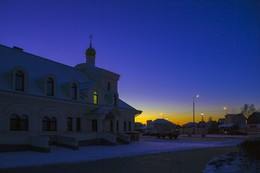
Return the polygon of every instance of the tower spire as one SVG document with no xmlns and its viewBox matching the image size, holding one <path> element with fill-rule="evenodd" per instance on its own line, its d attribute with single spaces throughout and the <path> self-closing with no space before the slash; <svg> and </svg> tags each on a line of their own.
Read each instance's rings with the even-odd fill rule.
<svg viewBox="0 0 260 173">
<path fill-rule="evenodd" d="M 91 33 L 90 38 L 90 48 L 92 48 L 92 41 L 93 35 Z"/>
<path fill-rule="evenodd" d="M 92 46 L 92 37 L 93 37 L 91 33 L 90 38 L 90 47 L 86 50 L 85 54 L 86 56 L 87 64 L 94 66 L 95 66 L 95 62 L 96 52 L 94 48 Z"/>
</svg>

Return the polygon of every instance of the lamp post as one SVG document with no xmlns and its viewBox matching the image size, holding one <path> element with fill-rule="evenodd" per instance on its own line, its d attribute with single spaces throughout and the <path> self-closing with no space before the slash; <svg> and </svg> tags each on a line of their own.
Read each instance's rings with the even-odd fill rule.
<svg viewBox="0 0 260 173">
<path fill-rule="evenodd" d="M 198 94 L 194 96 L 193 99 L 193 135 L 195 132 L 195 98 L 198 98 L 200 96 Z"/>
<path fill-rule="evenodd" d="M 225 114 L 225 121 L 224 119 L 226 126 L 227 129 L 227 106 L 224 106 Z"/>
<path fill-rule="evenodd" d="M 204 121 L 204 113 L 202 111 L 201 116 L 202 119 L 201 120 L 202 124 Z"/>
<path fill-rule="evenodd" d="M 227 116 L 227 106 L 224 106 L 225 113 Z"/>
</svg>

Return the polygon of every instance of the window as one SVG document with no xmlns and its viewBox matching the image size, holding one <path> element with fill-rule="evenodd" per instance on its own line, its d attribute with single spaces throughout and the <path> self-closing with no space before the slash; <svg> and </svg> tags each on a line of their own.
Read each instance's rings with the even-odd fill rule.
<svg viewBox="0 0 260 173">
<path fill-rule="evenodd" d="M 94 91 L 93 94 L 93 102 L 94 104 L 98 104 L 98 95 L 97 91 Z"/>
<path fill-rule="evenodd" d="M 27 131 L 28 129 L 28 116 L 24 114 L 23 114 L 20 119 L 20 130 L 23 131 Z"/>
<path fill-rule="evenodd" d="M 55 117 L 52 117 L 50 120 L 50 131 L 56 131 L 57 129 L 57 121 Z"/>
<path fill-rule="evenodd" d="M 119 129 L 119 121 L 117 119 L 116 124 L 116 130 L 118 133 Z"/>
<path fill-rule="evenodd" d="M 124 131 L 127 131 L 127 123 L 128 122 L 124 121 Z"/>
<path fill-rule="evenodd" d="M 93 119 L 92 122 L 92 132 L 97 132 L 98 128 L 98 125 L 97 120 Z"/>
<path fill-rule="evenodd" d="M 107 89 L 109 92 L 111 88 L 110 89 L 111 85 L 110 87 L 110 82 L 108 82 Z"/>
<path fill-rule="evenodd" d="M 117 102 L 118 98 L 117 99 L 117 94 L 114 94 L 114 106 L 117 106 Z"/>
<path fill-rule="evenodd" d="M 18 115 L 14 114 L 12 114 L 10 120 L 10 129 L 11 131 L 15 131 L 19 130 L 20 126 L 19 128 L 20 119 Z"/>
<path fill-rule="evenodd" d="M 25 87 L 25 77 L 24 73 L 20 70 L 18 70 L 15 74 L 15 90 L 20 91 L 24 91 Z"/>
<path fill-rule="evenodd" d="M 67 120 L 67 131 L 72 131 L 73 129 L 73 125 L 72 122 L 73 124 L 72 117 L 68 117 Z"/>
<path fill-rule="evenodd" d="M 110 131 L 113 132 L 114 130 L 114 125 L 113 120 L 110 120 Z"/>
<path fill-rule="evenodd" d="M 46 115 L 44 118 L 43 116 L 42 123 L 42 130 L 45 131 L 50 131 L 50 120 Z"/>
<path fill-rule="evenodd" d="M 16 115 L 18 114 L 12 114 L 10 120 L 10 130 L 13 131 L 28 131 L 28 116 L 24 114 L 21 116 Z"/>
<path fill-rule="evenodd" d="M 81 131 L 81 120 L 82 119 L 78 118 L 76 120 L 76 129 L 77 131 Z"/>
<path fill-rule="evenodd" d="M 54 80 L 53 79 L 49 77 L 47 80 L 47 95 L 52 96 L 54 96 Z"/>
<path fill-rule="evenodd" d="M 131 121 L 129 121 L 128 124 L 128 130 L 131 131 Z"/>
<path fill-rule="evenodd" d="M 71 98 L 76 100 L 77 99 L 77 95 L 78 89 L 77 84 L 73 83 L 72 82 L 71 89 Z"/>
</svg>

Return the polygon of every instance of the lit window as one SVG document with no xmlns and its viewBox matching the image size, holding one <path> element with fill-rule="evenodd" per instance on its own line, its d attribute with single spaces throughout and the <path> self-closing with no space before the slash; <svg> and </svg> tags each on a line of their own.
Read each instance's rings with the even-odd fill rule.
<svg viewBox="0 0 260 173">
<path fill-rule="evenodd" d="M 24 91 L 25 87 L 25 77 L 24 73 L 20 70 L 16 72 L 15 75 L 15 90 L 22 91 Z"/>
<path fill-rule="evenodd" d="M 93 102 L 94 104 L 98 104 L 98 94 L 95 90 L 93 93 Z"/>
<path fill-rule="evenodd" d="M 76 84 L 74 82 L 71 86 L 71 98 L 73 99 L 77 99 L 77 93 L 78 89 Z"/>
<path fill-rule="evenodd" d="M 54 96 L 54 80 L 53 79 L 49 77 L 47 80 L 47 95 L 52 96 Z"/>
</svg>

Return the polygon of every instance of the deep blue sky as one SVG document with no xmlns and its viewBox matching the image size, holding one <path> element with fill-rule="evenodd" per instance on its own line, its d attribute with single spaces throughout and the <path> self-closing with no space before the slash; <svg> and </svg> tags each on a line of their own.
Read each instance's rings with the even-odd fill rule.
<svg viewBox="0 0 260 173">
<path fill-rule="evenodd" d="M 223 106 L 228 106 L 228 113 L 238 113 L 245 102 L 255 104 L 256 109 L 260 107 L 260 1 L 242 0 L 131 0 L 39 0 L 0 0 L 0 44 L 21 47 L 27 52 L 72 66 L 85 62 L 85 50 L 89 45 L 89 35 L 93 33 L 93 47 L 97 50 L 96 65 L 120 74 L 119 93 L 121 98 L 138 109 L 143 110 L 143 114 L 138 117 L 137 121 L 145 122 L 145 120 L 159 118 L 163 115 L 176 123 L 182 123 L 192 120 L 192 103 L 193 97 L 196 93 L 200 93 L 200 98 L 196 99 L 196 120 L 200 119 L 199 113 L 204 112 L 206 120 L 211 115 L 215 120 L 224 114 Z"/>
</svg>

